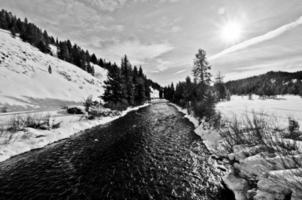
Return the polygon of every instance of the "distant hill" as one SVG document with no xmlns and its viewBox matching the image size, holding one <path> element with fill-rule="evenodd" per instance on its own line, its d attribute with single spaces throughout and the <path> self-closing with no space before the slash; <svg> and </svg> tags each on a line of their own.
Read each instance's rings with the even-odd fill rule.
<svg viewBox="0 0 302 200">
<path fill-rule="evenodd" d="M 227 88 L 229 89 L 232 94 L 242 95 L 251 94 L 257 94 L 263 96 L 268 96 L 285 94 L 302 95 L 302 71 L 292 72 L 294 73 L 280 71 L 276 72 L 271 71 L 265 74 L 260 75 L 247 78 L 238 80 L 230 81 L 226 83 Z"/>
</svg>

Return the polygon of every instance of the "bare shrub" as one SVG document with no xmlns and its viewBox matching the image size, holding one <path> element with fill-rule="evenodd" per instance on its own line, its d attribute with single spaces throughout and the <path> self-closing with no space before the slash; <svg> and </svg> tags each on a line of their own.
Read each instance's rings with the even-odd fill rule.
<svg viewBox="0 0 302 200">
<path fill-rule="evenodd" d="M 94 100 L 93 102 L 92 96 L 88 96 L 84 101 L 83 104 L 85 108 L 85 111 L 88 112 L 89 112 L 90 107 L 94 105 Z"/>
<path fill-rule="evenodd" d="M 289 133 L 288 138 L 295 139 L 295 140 L 300 139 L 302 138 L 300 138 L 301 136 L 301 132 L 299 130 L 300 127 L 298 121 L 295 120 L 291 118 L 288 119 L 289 126 L 288 124 L 288 129 Z"/>
<path fill-rule="evenodd" d="M 16 132 L 19 131 L 24 130 L 25 126 L 26 128 L 25 123 L 25 119 L 23 117 L 19 116 L 15 116 L 10 120 L 8 129 L 6 129 L 12 132 Z"/>
<path fill-rule="evenodd" d="M 298 123 L 294 121 L 290 121 L 288 129 L 277 127 L 271 117 L 264 114 L 257 115 L 253 113 L 252 117 L 246 116 L 244 120 L 236 118 L 227 124 L 226 128 L 222 129 L 220 132 L 224 142 L 224 148 L 227 152 L 232 153 L 239 159 L 244 159 L 249 156 L 258 155 L 255 158 L 259 164 L 267 167 L 267 173 L 267 177 L 263 180 L 271 182 L 269 184 L 273 187 L 285 188 L 295 192 L 293 193 L 297 199 L 302 199 L 302 160 L 301 162 L 302 154 L 302 142 L 297 140 L 296 134 L 300 135 L 298 127 Z M 251 165 L 252 169 L 255 166 Z"/>
<path fill-rule="evenodd" d="M 54 122 L 49 114 L 45 115 L 34 115 L 20 116 L 16 116 L 11 119 L 8 126 L 7 130 L 11 132 L 15 132 L 24 130 L 26 128 L 31 128 L 44 130 L 51 129 L 59 128 L 61 123 L 62 122 L 54 123 Z"/>
<path fill-rule="evenodd" d="M 271 138 L 273 131 L 275 129 L 271 122 L 270 124 L 264 114 L 260 113 L 261 114 L 252 113 L 251 117 L 246 114 L 245 117 L 240 120 L 235 116 L 232 121 L 226 122 L 225 128 L 221 128 L 219 132 L 224 141 L 224 147 L 232 153 L 232 147 L 236 145 L 254 146 L 259 145 L 263 145 L 271 148 L 267 145 L 267 141 Z"/>
<path fill-rule="evenodd" d="M 1 126 L 0 129 L 0 140 L 1 138 L 0 143 L 1 145 L 6 144 L 8 144 L 13 138 L 14 134 L 13 132 L 9 132 L 4 126 Z"/>
<path fill-rule="evenodd" d="M 5 106 L 1 108 L 1 113 L 7 113 L 8 112 L 8 108 Z"/>
</svg>

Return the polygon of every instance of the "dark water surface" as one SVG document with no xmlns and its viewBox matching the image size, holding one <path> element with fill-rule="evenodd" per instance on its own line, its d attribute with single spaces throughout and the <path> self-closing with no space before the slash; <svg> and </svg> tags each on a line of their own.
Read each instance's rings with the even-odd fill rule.
<svg viewBox="0 0 302 200">
<path fill-rule="evenodd" d="M 207 151 L 200 140 L 193 132 L 193 126 L 174 108 L 164 103 L 158 103 L 131 113 L 125 117 L 77 136 L 59 142 L 42 149 L 23 154 L 0 164 L 0 199 L 11 199 L 15 200 L 22 199 L 99 199 L 103 200 L 110 199 L 120 200 L 151 199 L 161 200 L 168 199 L 211 199 L 219 199 L 216 194 L 216 189 L 207 179 L 212 175 L 206 161 L 208 156 Z"/>
</svg>

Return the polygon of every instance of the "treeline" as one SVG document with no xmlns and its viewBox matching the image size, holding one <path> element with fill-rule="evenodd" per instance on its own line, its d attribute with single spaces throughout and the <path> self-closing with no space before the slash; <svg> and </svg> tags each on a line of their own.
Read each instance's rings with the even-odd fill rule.
<svg viewBox="0 0 302 200">
<path fill-rule="evenodd" d="M 262 96 L 271 96 L 288 94 L 297 95 L 302 95 L 302 71 L 294 72 L 295 73 L 284 72 L 278 71 L 280 72 L 272 72 L 272 71 L 265 74 L 248 78 L 232 81 L 227 82 L 226 85 L 232 94 L 241 95 L 256 94 Z"/>
<path fill-rule="evenodd" d="M 59 58 L 75 65 L 93 75 L 94 75 L 94 70 L 93 66 L 89 63 L 93 63 L 107 69 L 114 65 L 100 58 L 98 59 L 95 54 L 92 54 L 84 50 L 76 44 L 72 44 L 70 40 L 60 41 L 52 36 L 49 36 L 46 30 L 42 30 L 34 24 L 29 22 L 26 17 L 23 21 L 12 14 L 12 13 L 2 9 L 0 12 L 0 28 L 10 31 L 13 37 L 18 36 L 25 42 L 27 42 L 36 47 L 44 53 L 52 54 L 51 50 L 50 45 L 56 46 L 58 51 L 57 56 Z"/>
<path fill-rule="evenodd" d="M 158 85 L 150 80 L 148 80 L 141 67 L 137 68 L 135 65 L 133 68 L 126 55 L 122 58 L 120 67 L 114 64 L 108 70 L 108 79 L 105 83 L 105 91 L 102 97 L 105 102 L 105 106 L 108 107 L 119 110 L 122 110 L 129 106 L 134 106 L 142 104 L 147 100 L 150 100 L 150 88 L 151 84 Z"/>
<path fill-rule="evenodd" d="M 187 108 L 189 112 L 193 112 L 193 114 L 201 119 L 204 118 L 207 120 L 211 120 L 216 116 L 215 109 L 215 103 L 222 99 L 226 99 L 229 97 L 229 93 L 226 88 L 224 84 L 220 75 L 217 76 L 214 86 L 211 86 L 211 75 L 210 71 L 211 67 L 206 59 L 206 52 L 203 50 L 199 50 L 195 57 L 194 62 L 193 72 L 194 80 L 192 81 L 190 77 L 187 77 L 185 81 L 177 83 L 177 85 L 172 84 L 164 88 L 164 97 L 170 101 L 184 108 Z"/>
</svg>

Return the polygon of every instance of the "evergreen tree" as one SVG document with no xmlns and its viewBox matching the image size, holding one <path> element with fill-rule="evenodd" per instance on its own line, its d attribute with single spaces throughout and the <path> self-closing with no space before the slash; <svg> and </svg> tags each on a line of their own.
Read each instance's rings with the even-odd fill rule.
<svg viewBox="0 0 302 200">
<path fill-rule="evenodd" d="M 102 97 L 106 104 L 105 105 L 112 108 L 116 108 L 122 106 L 123 96 L 121 84 L 122 78 L 120 70 L 116 65 L 112 65 L 112 66 L 108 72 L 108 77 L 106 81 L 104 81 L 105 85 L 105 91 Z"/>
<path fill-rule="evenodd" d="M 226 87 L 223 81 L 223 77 L 220 72 L 219 72 L 215 79 L 216 79 L 215 84 L 214 82 L 214 87 L 217 95 L 217 99 L 218 101 L 221 100 L 227 99 L 227 94 L 228 92 Z"/>
<path fill-rule="evenodd" d="M 206 57 L 206 53 L 204 50 L 200 49 L 199 49 L 197 54 L 195 55 L 193 71 L 193 74 L 196 81 L 202 84 L 209 85 L 210 85 L 211 77 L 211 75 L 209 71 L 211 68 L 211 67 L 207 61 Z"/>
<path fill-rule="evenodd" d="M 16 28 L 14 27 L 12 27 L 10 31 L 11 31 L 11 34 L 14 39 L 16 36 Z"/>
<path fill-rule="evenodd" d="M 52 69 L 50 65 L 49 64 L 48 70 L 49 74 L 52 74 Z"/>
<path fill-rule="evenodd" d="M 140 104 L 141 104 L 146 100 L 146 96 L 145 87 L 143 79 L 140 78 L 137 85 L 137 94 L 138 96 L 136 98 L 137 103 Z"/>
<path fill-rule="evenodd" d="M 98 64 L 98 62 L 97 58 L 95 54 L 92 54 L 91 58 L 90 59 L 91 62 L 95 64 Z"/>
<path fill-rule="evenodd" d="M 123 93 L 125 98 L 126 98 L 129 105 L 134 105 L 135 101 L 135 87 L 133 81 L 133 74 L 131 65 L 126 55 L 122 58 L 121 63 L 121 69 L 123 80 L 122 85 L 123 83 Z"/>
</svg>

